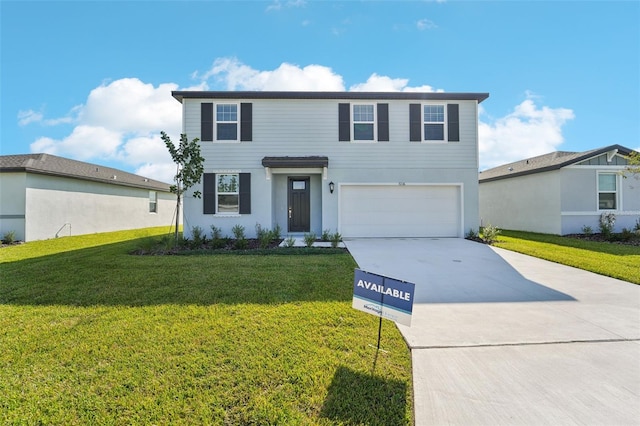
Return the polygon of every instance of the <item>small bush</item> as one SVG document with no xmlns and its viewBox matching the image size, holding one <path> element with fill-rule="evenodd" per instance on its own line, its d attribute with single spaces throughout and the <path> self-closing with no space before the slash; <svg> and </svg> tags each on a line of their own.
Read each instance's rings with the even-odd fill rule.
<svg viewBox="0 0 640 426">
<path fill-rule="evenodd" d="M 630 229 L 626 228 L 623 228 L 618 238 L 620 241 L 627 242 L 632 241 L 635 237 L 635 232 Z"/>
<path fill-rule="evenodd" d="M 315 233 L 311 232 L 312 233 L 305 233 L 304 235 L 304 239 L 306 247 L 312 247 L 314 242 L 316 241 L 317 237 Z"/>
<path fill-rule="evenodd" d="M 203 229 L 199 226 L 195 226 L 191 228 L 192 236 L 191 247 L 197 248 L 202 246 L 206 244 L 206 236 Z"/>
<path fill-rule="evenodd" d="M 290 236 L 289 236 L 285 239 L 284 244 L 286 248 L 290 248 L 294 247 L 296 239 L 294 237 Z"/>
<path fill-rule="evenodd" d="M 585 225 L 582 228 L 582 233 L 585 235 L 591 235 L 593 234 L 593 230 L 591 226 Z"/>
<path fill-rule="evenodd" d="M 279 224 L 276 224 L 272 231 L 272 238 L 276 240 L 279 240 L 281 237 L 281 228 Z"/>
<path fill-rule="evenodd" d="M 232 232 L 236 240 L 246 239 L 245 232 L 245 227 L 241 225 L 237 224 L 232 228 Z"/>
<path fill-rule="evenodd" d="M 610 237 L 614 229 L 616 218 L 615 214 L 611 212 L 604 212 L 600 215 L 599 224 L 600 231 L 606 238 Z"/>
<path fill-rule="evenodd" d="M 324 229 L 321 236 L 321 240 L 324 242 L 326 242 L 330 241 L 331 237 L 331 234 L 329 230 L 328 229 Z"/>
<path fill-rule="evenodd" d="M 331 240 L 331 247 L 333 248 L 337 248 L 341 239 L 342 239 L 341 234 L 336 231 L 336 232 L 332 234 L 329 237 L 330 242 Z"/>
<path fill-rule="evenodd" d="M 258 239 L 260 248 L 264 249 L 268 248 L 272 240 L 272 233 L 270 232 L 263 232 Z"/>
<path fill-rule="evenodd" d="M 636 233 L 640 233 L 640 219 L 639 217 L 636 221 L 636 222 L 634 226 L 634 230 Z"/>
<path fill-rule="evenodd" d="M 485 243 L 490 245 L 496 242 L 498 236 L 501 232 L 497 227 L 493 226 L 489 223 L 488 225 L 482 228 L 482 238 Z"/>
<path fill-rule="evenodd" d="M 479 238 L 478 232 L 471 228 L 470 228 L 468 232 L 464 235 L 466 239 L 475 240 Z"/>
<path fill-rule="evenodd" d="M 218 240 L 222 238 L 222 233 L 221 229 L 215 226 L 216 225 L 210 225 L 212 237 L 213 240 Z"/>
<path fill-rule="evenodd" d="M 16 240 L 15 235 L 15 231 L 9 231 L 5 233 L 2 238 L 2 242 L 6 244 L 13 244 Z"/>
</svg>

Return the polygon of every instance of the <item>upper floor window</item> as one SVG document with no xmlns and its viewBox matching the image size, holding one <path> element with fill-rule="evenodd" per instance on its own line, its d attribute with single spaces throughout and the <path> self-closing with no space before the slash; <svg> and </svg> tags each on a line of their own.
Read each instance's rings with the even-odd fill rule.
<svg viewBox="0 0 640 426">
<path fill-rule="evenodd" d="M 617 174 L 613 173 L 598 173 L 598 208 L 601 210 L 616 210 L 618 202 L 617 187 Z"/>
<path fill-rule="evenodd" d="M 424 141 L 445 141 L 445 109 L 444 105 L 424 105 L 423 109 L 424 131 Z"/>
<path fill-rule="evenodd" d="M 375 124 L 374 105 L 370 104 L 353 104 L 353 136 L 354 140 L 358 140 L 371 141 L 375 140 Z"/>
<path fill-rule="evenodd" d="M 238 104 L 216 104 L 216 140 L 223 140 L 238 141 Z"/>
<path fill-rule="evenodd" d="M 157 213 L 157 192 L 155 191 L 149 191 L 149 212 L 152 213 Z"/>
</svg>

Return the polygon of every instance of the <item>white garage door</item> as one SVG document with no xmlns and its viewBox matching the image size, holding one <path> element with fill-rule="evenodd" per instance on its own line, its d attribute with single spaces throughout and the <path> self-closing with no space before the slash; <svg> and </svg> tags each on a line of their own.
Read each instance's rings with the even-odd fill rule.
<svg viewBox="0 0 640 426">
<path fill-rule="evenodd" d="M 461 226 L 460 186 L 401 185 L 397 185 L 344 185 L 340 187 L 340 232 L 345 237 L 459 237 Z"/>
</svg>

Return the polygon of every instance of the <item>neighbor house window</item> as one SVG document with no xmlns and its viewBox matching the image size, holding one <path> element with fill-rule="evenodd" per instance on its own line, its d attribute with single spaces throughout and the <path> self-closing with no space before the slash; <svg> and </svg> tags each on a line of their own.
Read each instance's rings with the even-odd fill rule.
<svg viewBox="0 0 640 426">
<path fill-rule="evenodd" d="M 445 105 L 424 105 L 423 108 L 424 132 L 424 141 L 445 141 Z"/>
<path fill-rule="evenodd" d="M 217 174 L 216 211 L 221 214 L 239 214 L 239 174 Z"/>
<path fill-rule="evenodd" d="M 614 173 L 598 173 L 598 208 L 601 210 L 617 210 L 617 175 Z"/>
<path fill-rule="evenodd" d="M 374 130 L 375 126 L 374 105 L 370 104 L 367 105 L 355 104 L 353 106 L 353 136 L 354 140 L 372 141 L 375 140 Z"/>
<path fill-rule="evenodd" d="M 157 192 L 155 191 L 149 191 L 149 212 L 152 213 L 157 213 Z"/>
<path fill-rule="evenodd" d="M 238 141 L 238 104 L 216 104 L 216 139 L 221 140 Z"/>
</svg>

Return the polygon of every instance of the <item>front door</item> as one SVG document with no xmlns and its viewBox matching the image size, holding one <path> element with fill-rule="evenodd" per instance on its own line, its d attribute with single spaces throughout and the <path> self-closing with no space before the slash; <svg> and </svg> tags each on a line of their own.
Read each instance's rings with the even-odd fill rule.
<svg viewBox="0 0 640 426">
<path fill-rule="evenodd" d="M 288 177 L 288 232 L 310 232 L 310 181 L 309 177 Z"/>
</svg>

